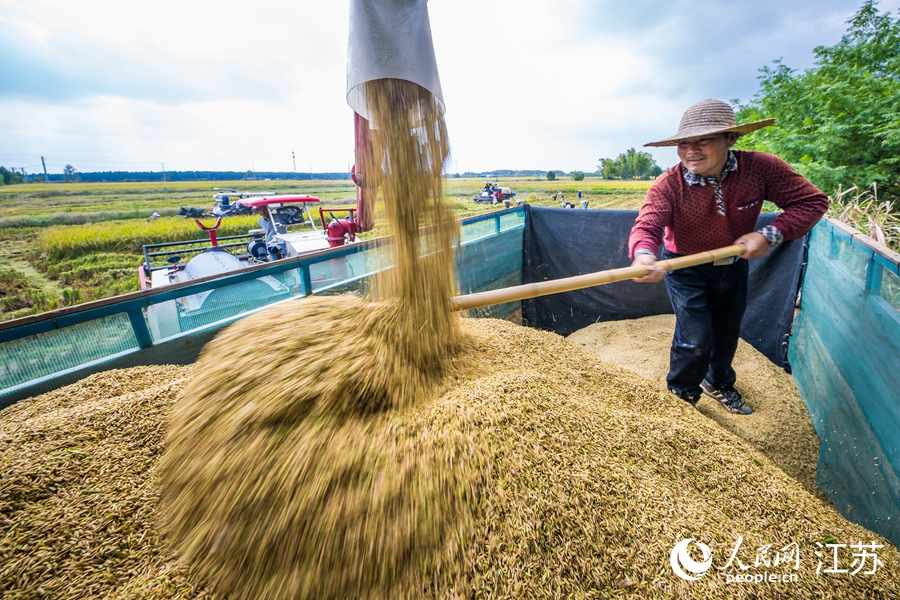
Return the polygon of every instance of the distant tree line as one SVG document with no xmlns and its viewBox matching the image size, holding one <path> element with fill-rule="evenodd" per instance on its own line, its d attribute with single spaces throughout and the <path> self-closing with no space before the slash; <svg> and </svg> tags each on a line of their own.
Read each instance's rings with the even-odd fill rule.
<svg viewBox="0 0 900 600">
<path fill-rule="evenodd" d="M 458 173 L 450 174 L 449 177 L 458 178 L 493 178 L 516 177 L 543 177 L 549 172 L 545 170 L 519 170 L 502 169 L 496 170 L 477 172 L 467 171 L 460 174 Z M 564 171 L 556 170 L 557 174 L 564 174 Z"/>
<path fill-rule="evenodd" d="M 351 178 L 348 172 L 318 172 L 314 173 L 272 172 L 258 171 L 254 172 L 240 171 L 165 171 L 165 181 L 231 181 L 248 179 L 253 180 L 275 179 L 282 180 L 338 180 Z M 79 172 L 71 165 L 66 165 L 63 174 L 49 174 L 49 182 L 68 182 L 72 181 L 95 182 L 142 182 L 163 181 L 163 172 L 108 171 L 102 172 Z M 0 173 L 10 173 L 10 178 L 17 178 L 16 183 L 45 181 L 43 173 L 28 176 L 26 181 L 22 174 L 7 171 L 1 167 Z"/>
<path fill-rule="evenodd" d="M 557 179 L 557 175 L 565 175 L 565 171 L 559 171 L 551 170 L 546 172 L 546 179 L 549 181 L 554 181 Z M 576 181 L 583 181 L 585 177 L 584 172 L 575 170 L 569 174 L 572 179 Z"/>
<path fill-rule="evenodd" d="M 68 164 L 64 167 L 63 174 L 64 180 L 67 182 L 72 182 L 81 181 L 80 175 L 76 169 L 70 164 Z"/>
<path fill-rule="evenodd" d="M 614 158 L 600 158 L 599 175 L 604 179 L 620 179 L 624 180 L 653 179 L 660 175 L 663 171 L 648 152 L 639 152 L 632 148 Z"/>
<path fill-rule="evenodd" d="M 348 172 L 321 172 L 307 173 L 252 171 L 165 171 L 165 181 L 225 181 L 248 180 L 342 180 L 351 178 Z M 162 182 L 164 177 L 162 172 L 150 171 L 124 171 L 80 172 L 72 164 L 66 164 L 63 173 L 49 173 L 49 182 Z M 546 177 L 553 172 L 552 179 L 568 175 L 578 182 L 584 179 L 584 172 L 576 170 L 568 173 L 563 170 L 521 170 L 502 169 L 480 172 L 467 171 L 461 174 L 457 173 L 446 175 L 452 178 L 491 178 L 495 179 L 509 177 Z M 43 173 L 26 175 L 0 167 L 0 185 L 8 185 L 14 183 L 35 183 L 44 182 L 45 178 Z"/>
<path fill-rule="evenodd" d="M 743 105 L 734 99 L 739 123 L 769 118 L 778 119 L 774 125 L 740 138 L 736 147 L 777 154 L 828 194 L 840 186 L 867 189 L 873 182 L 877 184 L 879 198 L 893 202 L 895 210 L 900 210 L 900 17 L 893 21 L 889 13 L 880 14 L 874 0 L 867 0 L 848 22 L 848 29 L 840 42 L 831 47 L 820 46 L 814 49 L 815 65 L 801 72 L 791 69 L 779 60 L 760 70 L 760 88 L 751 101 Z"/>
</svg>

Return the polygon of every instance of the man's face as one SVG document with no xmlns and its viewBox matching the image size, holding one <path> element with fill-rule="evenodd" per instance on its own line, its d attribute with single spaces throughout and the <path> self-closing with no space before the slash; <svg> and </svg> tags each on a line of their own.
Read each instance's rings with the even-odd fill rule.
<svg viewBox="0 0 900 600">
<path fill-rule="evenodd" d="M 727 161 L 728 151 L 735 143 L 737 137 L 732 133 L 726 133 L 707 136 L 687 138 L 678 142 L 678 154 L 683 165 L 692 173 L 706 177 L 720 175 Z"/>
</svg>

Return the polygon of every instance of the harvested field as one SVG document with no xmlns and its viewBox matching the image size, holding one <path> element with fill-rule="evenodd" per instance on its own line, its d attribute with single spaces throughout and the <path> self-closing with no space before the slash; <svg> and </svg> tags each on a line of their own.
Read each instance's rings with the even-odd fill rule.
<svg viewBox="0 0 900 600">
<path fill-rule="evenodd" d="M 816 472 L 820 443 L 805 405 L 790 375 L 772 363 L 744 340 L 740 340 L 733 364 L 737 375 L 737 388 L 755 412 L 749 417 L 731 414 L 711 398 L 704 396 L 698 406 L 699 411 L 739 437 L 751 443 L 809 491 L 828 503 L 827 498 L 816 485 Z M 645 317 L 640 319 L 598 323 L 571 334 L 567 339 L 605 362 L 636 373 L 665 389 L 665 379 L 669 369 L 669 350 L 675 325 L 675 316 L 670 314 Z"/>
<path fill-rule="evenodd" d="M 456 573 L 433 576 L 428 587 L 411 594 L 418 597 L 583 598 L 900 598 L 900 553 L 882 538 L 845 520 L 834 509 L 818 501 L 754 447 L 649 382 L 604 363 L 559 336 L 519 327 L 499 320 L 461 320 L 465 348 L 437 386 L 435 396 L 391 417 L 401 444 L 413 430 L 423 448 L 449 438 L 481 451 L 456 457 L 470 469 L 473 519 L 465 533 Z M 24 401 L 0 412 L 0 594 L 5 598 L 208 598 L 201 584 L 166 552 L 157 532 L 158 494 L 154 473 L 166 431 L 166 416 L 191 371 L 184 367 L 149 367 L 99 374 L 67 388 Z M 676 578 L 668 563 L 675 543 L 690 536 L 712 547 L 713 567 L 724 567 L 739 535 L 744 540 L 737 557 L 752 573 L 793 571 L 752 566 L 757 548 L 772 543 L 771 554 L 790 543 L 799 544 L 800 564 L 797 583 L 725 584 L 724 573 L 741 573 L 736 565 L 689 583 Z M 881 565 L 874 575 L 817 574 L 816 542 L 878 543 Z M 846 569 L 852 561 L 849 551 L 842 558 Z"/>
</svg>

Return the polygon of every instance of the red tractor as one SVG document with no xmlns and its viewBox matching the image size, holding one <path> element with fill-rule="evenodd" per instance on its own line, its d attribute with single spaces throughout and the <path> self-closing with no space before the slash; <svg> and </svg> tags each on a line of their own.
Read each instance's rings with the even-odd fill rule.
<svg viewBox="0 0 900 600">
<path fill-rule="evenodd" d="M 516 195 L 507 187 L 502 187 L 495 183 L 486 183 L 480 194 L 472 199 L 476 203 L 486 203 L 490 204 L 507 203 L 513 199 Z"/>
</svg>

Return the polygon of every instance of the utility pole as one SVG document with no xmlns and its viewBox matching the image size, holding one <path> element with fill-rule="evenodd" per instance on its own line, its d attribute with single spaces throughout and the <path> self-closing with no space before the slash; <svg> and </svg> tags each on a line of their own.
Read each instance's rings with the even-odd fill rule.
<svg viewBox="0 0 900 600">
<path fill-rule="evenodd" d="M 41 159 L 45 176 L 45 183 L 49 182 L 49 179 L 46 166 L 45 161 L 43 156 L 41 156 Z"/>
<path fill-rule="evenodd" d="M 294 151 L 292 149 L 293 172 L 294 170 L 295 179 L 297 174 L 296 160 Z"/>
<path fill-rule="evenodd" d="M 162 168 L 163 182 L 166 182 L 166 175 L 165 170 L 164 163 L 161 163 Z"/>
</svg>

